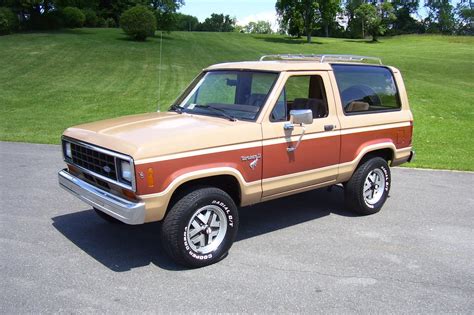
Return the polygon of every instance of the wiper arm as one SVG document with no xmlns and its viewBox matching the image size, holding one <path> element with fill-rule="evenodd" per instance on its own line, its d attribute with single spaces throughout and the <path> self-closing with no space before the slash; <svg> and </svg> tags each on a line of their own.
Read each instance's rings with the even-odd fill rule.
<svg viewBox="0 0 474 315">
<path fill-rule="evenodd" d="M 195 105 L 194 108 L 200 108 L 209 109 L 217 113 L 221 116 L 226 118 L 231 121 L 237 121 L 237 119 L 231 115 L 226 112 L 225 110 L 208 105 Z"/>
<path fill-rule="evenodd" d="M 183 113 L 183 108 L 180 106 L 176 104 L 172 105 L 169 109 L 170 111 L 174 111 L 180 114 Z"/>
</svg>

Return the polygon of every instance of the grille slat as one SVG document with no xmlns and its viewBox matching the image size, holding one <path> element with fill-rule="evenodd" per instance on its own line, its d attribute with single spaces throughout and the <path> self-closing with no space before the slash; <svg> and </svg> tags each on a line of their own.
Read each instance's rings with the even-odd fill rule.
<svg viewBox="0 0 474 315">
<path fill-rule="evenodd" d="M 72 162 L 77 165 L 98 174 L 110 179 L 114 180 L 118 180 L 116 172 L 115 162 L 115 158 L 107 154 L 90 149 L 75 143 L 71 143 Z M 111 169 L 108 173 L 106 170 L 106 166 Z"/>
</svg>

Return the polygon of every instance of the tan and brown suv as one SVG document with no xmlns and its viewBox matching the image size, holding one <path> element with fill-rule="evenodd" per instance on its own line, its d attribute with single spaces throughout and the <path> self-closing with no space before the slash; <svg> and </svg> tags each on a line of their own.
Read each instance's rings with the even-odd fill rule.
<svg viewBox="0 0 474 315">
<path fill-rule="evenodd" d="M 401 74 L 396 68 L 370 63 L 378 58 L 341 55 L 264 55 L 260 61 L 218 64 L 205 69 L 166 112 L 135 115 L 91 123 L 69 128 L 63 134 L 62 147 L 67 168 L 59 172 L 59 182 L 61 186 L 93 207 L 100 216 L 108 221 L 136 224 L 163 220 L 162 239 L 165 250 L 178 263 L 194 267 L 209 265 L 222 259 L 229 250 L 237 233 L 239 218 L 238 207 L 249 205 L 321 187 L 343 183 L 347 208 L 363 215 L 376 213 L 381 209 L 389 193 L 391 177 L 389 167 L 410 161 L 413 155 L 412 148 L 413 119 Z"/>
</svg>

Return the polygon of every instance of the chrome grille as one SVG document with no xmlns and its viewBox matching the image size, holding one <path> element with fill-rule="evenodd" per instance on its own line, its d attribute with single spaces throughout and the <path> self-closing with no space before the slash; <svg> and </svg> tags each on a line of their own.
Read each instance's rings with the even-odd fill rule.
<svg viewBox="0 0 474 315">
<path fill-rule="evenodd" d="M 100 186 L 105 186 L 107 182 L 136 192 L 136 188 L 134 162 L 132 157 L 87 143 L 63 136 L 62 140 L 63 152 L 65 162 L 78 168 L 83 174 L 87 174 L 93 176 L 94 182 Z M 125 163 L 130 164 L 131 173 L 131 177 L 123 178 L 121 167 Z M 100 179 L 103 183 L 98 182 Z"/>
<path fill-rule="evenodd" d="M 95 173 L 101 175 L 105 177 L 114 180 L 118 180 L 117 176 L 115 162 L 115 157 L 101 152 L 99 152 L 76 143 L 71 143 L 72 163 Z"/>
</svg>

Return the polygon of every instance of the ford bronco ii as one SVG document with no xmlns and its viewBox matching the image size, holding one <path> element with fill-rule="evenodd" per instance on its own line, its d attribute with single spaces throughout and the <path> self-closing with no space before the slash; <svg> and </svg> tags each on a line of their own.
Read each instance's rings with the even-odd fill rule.
<svg viewBox="0 0 474 315">
<path fill-rule="evenodd" d="M 396 68 L 382 65 L 378 58 L 344 55 L 274 55 L 262 57 L 260 61 L 217 64 L 207 68 L 198 76 L 166 112 L 141 114 L 85 124 L 69 128 L 63 133 L 62 146 L 67 168 L 59 172 L 59 185 L 91 206 L 106 221 L 139 224 L 162 220 L 162 240 L 165 251 L 178 263 L 192 267 L 209 266 L 225 257 L 235 238 L 239 223 L 238 207 L 249 205 L 330 185 L 344 184 L 346 208 L 365 216 L 378 212 L 386 201 L 390 189 L 391 177 L 389 165 L 394 166 L 412 160 L 413 119 L 401 74 Z"/>
</svg>

